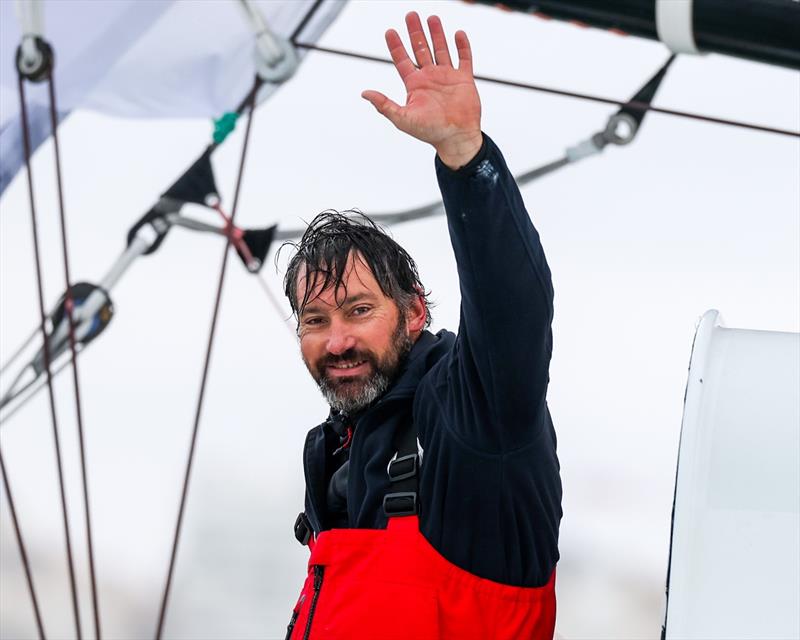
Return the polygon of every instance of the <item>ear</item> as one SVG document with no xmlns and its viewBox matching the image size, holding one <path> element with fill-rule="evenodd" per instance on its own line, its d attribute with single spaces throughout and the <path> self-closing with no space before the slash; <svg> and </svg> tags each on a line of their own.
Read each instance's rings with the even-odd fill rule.
<svg viewBox="0 0 800 640">
<path fill-rule="evenodd" d="M 424 299 L 422 295 L 418 295 L 406 311 L 406 319 L 408 330 L 411 335 L 421 333 L 425 326 L 427 315 L 427 308 Z"/>
</svg>

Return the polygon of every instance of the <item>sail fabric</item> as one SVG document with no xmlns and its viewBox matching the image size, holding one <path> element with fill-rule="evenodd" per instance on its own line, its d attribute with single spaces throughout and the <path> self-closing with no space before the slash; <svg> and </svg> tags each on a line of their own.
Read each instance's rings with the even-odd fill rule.
<svg viewBox="0 0 800 640">
<path fill-rule="evenodd" d="M 159 0 L 143 3 L 130 0 L 108 3 L 80 0 L 54 1 L 44 1 L 42 9 L 44 35 L 54 48 L 56 69 L 55 78 L 60 121 L 84 101 L 93 88 L 105 78 L 113 66 L 138 39 L 155 23 L 172 4 L 172 0 Z M 0 195 L 24 162 L 15 57 L 22 35 L 20 22 L 15 12 L 16 2 L 0 2 Z M 32 149 L 36 149 L 51 134 L 47 85 L 27 84 L 26 90 Z"/>
<path fill-rule="evenodd" d="M 43 0 L 43 36 L 52 45 L 56 56 L 55 76 L 59 113 L 62 120 L 73 108 L 86 108 L 121 117 L 216 117 L 235 108 L 251 87 L 255 71 L 253 30 L 238 2 L 174 2 L 170 0 L 97 2 L 93 0 Z M 24 162 L 14 57 L 22 34 L 13 2 L 0 2 L 0 158 L 0 195 Z M 279 36 L 290 37 L 314 6 L 314 0 L 252 0 L 271 30 Z M 47 84 L 26 86 L 34 149 L 50 135 Z M 324 0 L 301 31 L 303 42 L 316 42 L 345 6 L 345 0 Z M 279 85 L 266 83 L 259 94 L 259 102 L 267 98 Z"/>
</svg>

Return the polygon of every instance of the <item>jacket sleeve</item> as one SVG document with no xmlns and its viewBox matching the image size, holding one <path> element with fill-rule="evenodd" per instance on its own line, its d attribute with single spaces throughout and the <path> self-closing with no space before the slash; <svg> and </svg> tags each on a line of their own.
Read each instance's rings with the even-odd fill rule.
<svg viewBox="0 0 800 640">
<path fill-rule="evenodd" d="M 436 171 L 446 210 L 449 232 L 457 264 L 461 296 L 460 322 L 457 340 L 447 367 L 445 396 L 441 398 L 453 429 L 466 443 L 486 452 L 504 453 L 529 445 L 545 431 L 549 422 L 545 401 L 552 344 L 553 289 L 550 272 L 538 235 L 525 208 L 520 192 L 497 146 L 485 133 L 483 145 L 477 156 L 467 165 L 454 172 L 436 158 Z"/>
</svg>

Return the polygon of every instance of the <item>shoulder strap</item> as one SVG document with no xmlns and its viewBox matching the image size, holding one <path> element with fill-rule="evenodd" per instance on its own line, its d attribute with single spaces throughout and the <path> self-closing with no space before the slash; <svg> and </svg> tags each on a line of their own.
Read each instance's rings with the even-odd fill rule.
<svg viewBox="0 0 800 640">
<path fill-rule="evenodd" d="M 388 517 L 411 515 L 415 515 L 419 513 L 418 494 L 419 466 L 420 461 L 418 453 L 417 440 L 417 431 L 413 423 L 397 431 L 393 439 L 393 447 L 397 452 L 395 456 L 389 463 L 387 470 L 389 477 L 389 490 L 384 498 L 383 504 L 384 514 Z"/>
</svg>

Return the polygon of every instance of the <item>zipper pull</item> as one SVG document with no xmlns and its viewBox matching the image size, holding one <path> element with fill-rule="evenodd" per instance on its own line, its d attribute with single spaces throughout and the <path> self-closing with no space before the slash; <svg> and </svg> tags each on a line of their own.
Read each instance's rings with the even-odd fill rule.
<svg viewBox="0 0 800 640">
<path fill-rule="evenodd" d="M 340 437 L 341 445 L 333 452 L 332 456 L 336 456 L 340 452 L 349 448 L 352 441 L 353 433 L 353 427 L 349 426 L 348 425 L 347 430 L 345 435 Z"/>
<path fill-rule="evenodd" d="M 323 582 L 324 566 L 322 565 L 314 565 L 314 590 L 317 591 L 321 588 L 322 580 Z"/>
</svg>

